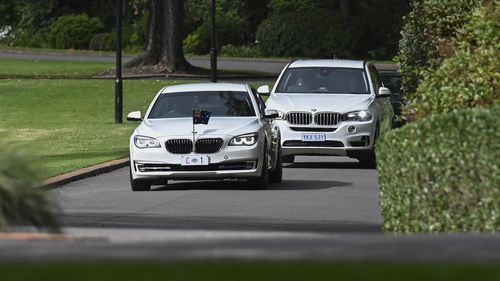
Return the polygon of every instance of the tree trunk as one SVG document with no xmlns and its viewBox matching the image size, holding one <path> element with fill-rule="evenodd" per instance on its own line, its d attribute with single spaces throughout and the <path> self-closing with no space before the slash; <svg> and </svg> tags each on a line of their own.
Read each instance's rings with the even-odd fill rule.
<svg viewBox="0 0 500 281">
<path fill-rule="evenodd" d="M 155 65 L 167 72 L 186 72 L 193 68 L 187 61 L 184 56 L 183 49 L 183 10 L 184 0 L 151 0 L 150 27 L 149 26 L 148 43 L 145 53 L 131 60 L 125 67 L 145 66 L 150 65 Z"/>
<path fill-rule="evenodd" d="M 341 0 L 339 1 L 340 5 L 340 11 L 342 16 L 346 17 L 350 16 L 350 1 L 352 0 Z"/>
</svg>

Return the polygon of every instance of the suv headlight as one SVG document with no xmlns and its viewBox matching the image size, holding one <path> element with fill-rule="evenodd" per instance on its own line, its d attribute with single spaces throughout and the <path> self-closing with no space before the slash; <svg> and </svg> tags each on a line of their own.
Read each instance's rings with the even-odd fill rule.
<svg viewBox="0 0 500 281">
<path fill-rule="evenodd" d="M 373 116 L 372 115 L 369 111 L 363 110 L 360 111 L 350 112 L 342 115 L 341 121 L 369 121 L 371 120 Z"/>
<path fill-rule="evenodd" d="M 258 136 L 258 134 L 256 133 L 252 133 L 250 134 L 246 134 L 234 137 L 230 142 L 229 145 L 232 146 L 249 146 L 253 145 L 257 142 Z"/>
<path fill-rule="evenodd" d="M 135 136 L 134 139 L 134 143 L 136 147 L 141 148 L 157 148 L 161 147 L 160 142 L 157 140 L 153 138 L 144 136 Z"/>
<path fill-rule="evenodd" d="M 283 112 L 278 110 L 277 111 L 279 115 L 276 119 L 280 120 L 284 120 L 286 116 L 287 115 Z"/>
</svg>

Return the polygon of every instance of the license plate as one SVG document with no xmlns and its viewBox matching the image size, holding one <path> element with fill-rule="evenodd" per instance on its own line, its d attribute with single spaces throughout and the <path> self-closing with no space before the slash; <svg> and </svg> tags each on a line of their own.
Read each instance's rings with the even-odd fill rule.
<svg viewBox="0 0 500 281">
<path fill-rule="evenodd" d="M 302 141 L 307 142 L 318 142 L 325 141 L 326 139 L 326 135 L 324 134 L 302 134 Z"/>
<path fill-rule="evenodd" d="M 205 155 L 184 155 L 183 157 L 182 155 L 180 160 L 181 166 L 204 166 L 209 164 L 209 157 Z"/>
</svg>

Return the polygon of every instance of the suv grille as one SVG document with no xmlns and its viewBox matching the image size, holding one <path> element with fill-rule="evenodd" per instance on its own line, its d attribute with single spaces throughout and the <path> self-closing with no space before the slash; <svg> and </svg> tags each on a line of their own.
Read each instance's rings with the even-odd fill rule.
<svg viewBox="0 0 500 281">
<path fill-rule="evenodd" d="M 308 125 L 312 123 L 312 114 L 307 112 L 288 112 L 286 116 L 286 121 L 287 119 L 288 123 L 295 125 Z"/>
<path fill-rule="evenodd" d="M 339 123 L 341 115 L 339 113 L 327 112 L 323 112 L 319 113 L 314 114 L 314 123 L 317 125 L 322 125 L 327 126 L 336 125 Z"/>
<path fill-rule="evenodd" d="M 192 141 L 189 139 L 170 139 L 172 140 L 167 140 L 165 144 L 167 151 L 174 154 L 186 154 L 192 152 Z"/>
<path fill-rule="evenodd" d="M 201 139 L 197 140 L 195 145 L 196 147 L 196 152 L 199 153 L 213 153 L 217 152 L 221 149 L 223 142 L 224 141 L 220 138 L 208 138 L 204 139 Z"/>
</svg>

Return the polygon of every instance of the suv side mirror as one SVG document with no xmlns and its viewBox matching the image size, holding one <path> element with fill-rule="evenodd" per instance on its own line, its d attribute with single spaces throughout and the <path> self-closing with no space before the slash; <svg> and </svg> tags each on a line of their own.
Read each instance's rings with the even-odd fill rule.
<svg viewBox="0 0 500 281">
<path fill-rule="evenodd" d="M 142 121 L 141 114 L 141 112 L 139 111 L 133 111 L 135 112 L 130 112 L 127 116 L 127 120 L 130 121 Z"/>
<path fill-rule="evenodd" d="M 378 92 L 378 96 L 379 98 L 383 98 L 390 97 L 391 96 L 391 92 L 390 89 L 389 89 L 385 87 L 380 87 Z"/>
<path fill-rule="evenodd" d="M 277 110 L 273 109 L 267 109 L 266 107 L 265 111 L 264 118 L 274 119 L 279 117 L 279 114 Z"/>
<path fill-rule="evenodd" d="M 270 89 L 268 85 L 263 85 L 259 87 L 258 86 L 257 92 L 259 95 L 268 96 L 270 95 Z"/>
</svg>

